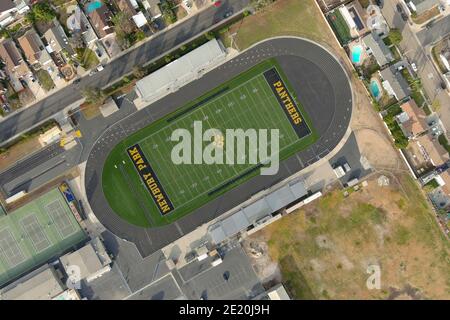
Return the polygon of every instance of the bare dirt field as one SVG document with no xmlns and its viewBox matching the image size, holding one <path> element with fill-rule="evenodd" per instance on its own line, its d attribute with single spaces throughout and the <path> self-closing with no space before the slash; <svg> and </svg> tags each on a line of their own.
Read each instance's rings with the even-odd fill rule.
<svg viewBox="0 0 450 320">
<path fill-rule="evenodd" d="M 342 190 L 336 190 L 291 215 L 286 216 L 257 233 L 246 239 L 245 246 L 254 263 L 256 271 L 266 280 L 281 278 L 293 298 L 302 299 L 450 299 L 450 247 L 438 226 L 425 199 L 413 180 L 407 175 L 387 175 L 389 186 L 380 186 L 378 182 L 379 175 L 374 175 L 367 186 L 344 197 Z M 370 275 L 367 270 L 369 265 L 380 267 L 380 289 L 368 289 L 366 282 Z"/>
</svg>

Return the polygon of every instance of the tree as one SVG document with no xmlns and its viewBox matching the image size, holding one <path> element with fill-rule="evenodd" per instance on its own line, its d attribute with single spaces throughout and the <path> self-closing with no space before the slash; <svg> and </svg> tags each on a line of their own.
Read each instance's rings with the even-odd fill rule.
<svg viewBox="0 0 450 320">
<path fill-rule="evenodd" d="M 81 92 L 84 97 L 86 102 L 88 103 L 95 104 L 99 104 L 103 103 L 106 98 L 104 91 L 96 87 L 86 87 Z"/>
<path fill-rule="evenodd" d="M 275 2 L 277 0 L 252 0 L 251 4 L 256 11 L 262 10 L 262 9 L 271 4 Z"/>
<path fill-rule="evenodd" d="M 116 38 L 120 46 L 125 49 L 130 47 L 133 43 L 135 30 L 135 26 L 132 22 L 131 18 L 129 14 L 125 12 L 120 12 L 113 16 L 111 20 L 115 27 Z"/>
<path fill-rule="evenodd" d="M 133 66 L 133 76 L 138 79 L 139 79 L 143 78 L 146 74 L 145 69 L 143 67 L 139 66 L 135 66 L 134 68 Z"/>
<path fill-rule="evenodd" d="M 53 20 L 56 16 L 56 13 L 51 6 L 47 1 L 45 1 L 34 4 L 31 9 L 27 15 L 28 20 L 33 23 L 37 21 L 44 22 L 49 22 Z"/>
<path fill-rule="evenodd" d="M 400 30 L 396 29 L 397 28 L 392 28 L 389 33 L 388 37 L 390 41 L 393 45 L 397 45 L 401 42 L 403 38 L 401 33 Z"/>
<path fill-rule="evenodd" d="M 117 33 L 117 28 L 118 28 L 122 31 L 127 34 L 133 33 L 135 30 L 135 26 L 133 23 L 129 14 L 125 12 L 118 12 L 118 13 L 114 15 L 111 19 L 111 20 L 115 27 Z"/>
<path fill-rule="evenodd" d="M 207 40 L 213 40 L 215 37 L 214 33 L 210 31 L 206 33 L 205 32 L 205 36 Z"/>
</svg>

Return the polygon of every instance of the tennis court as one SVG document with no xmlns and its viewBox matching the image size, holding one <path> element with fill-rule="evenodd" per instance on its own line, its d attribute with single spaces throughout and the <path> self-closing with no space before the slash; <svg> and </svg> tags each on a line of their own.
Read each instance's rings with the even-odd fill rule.
<svg viewBox="0 0 450 320">
<path fill-rule="evenodd" d="M 33 201 L 5 216 L 0 217 L 0 286 L 18 277 L 33 268 L 59 255 L 71 247 L 79 243 L 85 239 L 86 235 L 77 222 L 60 191 L 56 188 Z"/>
</svg>

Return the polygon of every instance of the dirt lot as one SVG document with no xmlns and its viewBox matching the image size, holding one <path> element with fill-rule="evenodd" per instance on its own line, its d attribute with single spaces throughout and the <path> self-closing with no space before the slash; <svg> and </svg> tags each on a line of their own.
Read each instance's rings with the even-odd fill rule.
<svg viewBox="0 0 450 320">
<path fill-rule="evenodd" d="M 299 299 L 426 299 L 432 298 L 450 299 L 450 247 L 437 225 L 423 196 L 413 180 L 408 175 L 388 176 L 389 186 L 379 186 L 377 174 L 369 182 L 368 186 L 352 193 L 346 199 L 341 190 L 336 190 L 310 205 L 274 223 L 246 240 L 246 246 L 255 264 L 255 270 L 266 280 L 282 278 L 292 297 Z M 381 271 L 381 289 L 368 290 L 366 283 L 369 276 L 366 269 L 370 265 L 378 265 Z M 250 245 L 257 250 L 250 250 Z"/>
<path fill-rule="evenodd" d="M 42 146 L 39 142 L 39 136 L 35 136 L 17 144 L 10 148 L 6 151 L 0 154 L 0 172 L 3 171 L 22 158 L 29 155 L 35 151 L 39 150 Z"/>
</svg>

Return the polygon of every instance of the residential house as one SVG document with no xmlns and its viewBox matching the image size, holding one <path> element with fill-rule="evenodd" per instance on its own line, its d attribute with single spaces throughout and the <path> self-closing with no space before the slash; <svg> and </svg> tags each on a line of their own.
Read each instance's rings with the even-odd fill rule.
<svg viewBox="0 0 450 320">
<path fill-rule="evenodd" d="M 69 42 L 69 40 L 64 30 L 58 21 L 55 19 L 52 27 L 47 30 L 44 34 L 44 38 L 45 38 L 48 44 L 46 47 L 46 49 L 50 54 L 55 61 L 58 66 L 64 65 L 65 61 L 63 51 L 67 56 L 71 57 L 76 54 Z"/>
<path fill-rule="evenodd" d="M 11 0 L 3 0 L 5 1 L 0 1 L 0 27 L 4 27 L 14 21 L 14 14 L 17 10 L 15 6 L 15 3 Z"/>
<path fill-rule="evenodd" d="M 450 158 L 448 153 L 439 143 L 436 138 L 434 140 L 428 135 L 421 135 L 415 139 L 424 156 L 424 160 L 431 163 L 434 166 L 438 166 L 442 165 L 447 162 Z"/>
<path fill-rule="evenodd" d="M 42 41 L 37 33 L 34 29 L 30 29 L 32 30 L 27 31 L 23 36 L 18 39 L 18 41 L 22 49 L 27 60 L 33 67 L 37 69 L 48 64 L 52 62 L 52 60 L 49 54 L 45 49 L 45 47 Z"/>
<path fill-rule="evenodd" d="M 0 42 L 0 57 L 5 66 L 5 71 L 9 78 L 11 84 L 16 92 L 23 90 L 23 87 L 19 79 L 27 76 L 31 75 L 31 72 L 21 55 L 13 40 L 9 39 L 6 39 Z"/>
<path fill-rule="evenodd" d="M 152 20 L 159 18 L 162 16 L 162 13 L 159 6 L 161 1 L 159 0 L 143 0 L 141 2 L 144 7 L 150 15 Z"/>
<path fill-rule="evenodd" d="M 410 0 L 408 3 L 409 7 L 419 15 L 432 8 L 440 4 L 440 1 L 438 0 Z"/>
<path fill-rule="evenodd" d="M 94 10 L 88 14 L 92 25 L 100 39 L 105 37 L 114 32 L 110 21 L 112 16 L 112 14 L 106 6 L 102 4 L 102 6 Z"/>
<path fill-rule="evenodd" d="M 425 132 L 428 128 L 426 121 L 427 116 L 423 110 L 419 108 L 413 99 L 411 99 L 400 106 L 402 113 L 396 116 L 396 119 L 405 136 L 409 139 L 412 139 L 416 137 Z"/>
<path fill-rule="evenodd" d="M 89 21 L 84 13 L 79 6 L 76 6 L 72 15 L 67 18 L 67 26 L 71 33 L 73 38 L 76 34 L 80 34 L 86 46 L 88 47 L 98 39 L 98 38 Z"/>
<path fill-rule="evenodd" d="M 23 14 L 27 12 L 30 8 L 24 0 L 1 0 L 0 3 L 0 27 L 4 27 L 8 25 L 13 22 L 16 18 L 17 13 L 18 14 Z"/>
<path fill-rule="evenodd" d="M 372 33 L 370 33 L 362 38 L 362 40 L 366 48 L 366 51 L 372 54 L 376 60 L 379 66 L 381 67 L 389 63 L 394 60 L 393 56 L 390 50 L 379 36 Z"/>
<path fill-rule="evenodd" d="M 137 12 L 130 0 L 115 0 L 115 2 L 120 11 L 126 13 L 131 17 L 137 14 Z"/>
<path fill-rule="evenodd" d="M 382 85 L 389 95 L 395 97 L 399 101 L 400 101 L 407 97 L 411 94 L 411 90 L 407 82 L 404 78 L 401 73 L 392 66 L 384 69 L 378 72 L 383 80 Z"/>
</svg>

